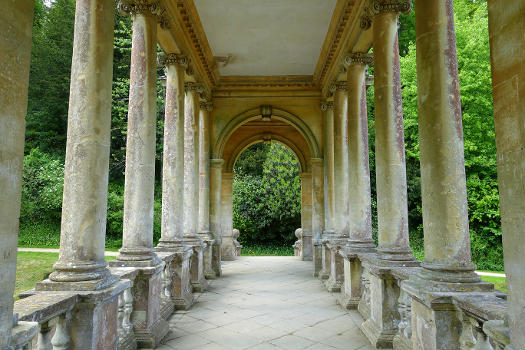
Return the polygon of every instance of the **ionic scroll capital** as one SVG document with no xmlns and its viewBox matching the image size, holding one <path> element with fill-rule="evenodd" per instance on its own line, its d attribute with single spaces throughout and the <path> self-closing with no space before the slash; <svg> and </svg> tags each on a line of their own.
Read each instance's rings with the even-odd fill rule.
<svg viewBox="0 0 525 350">
<path fill-rule="evenodd" d="M 197 83 L 193 82 L 186 82 L 184 86 L 186 92 L 196 92 L 200 94 L 201 93 L 204 91 L 202 84 Z"/>
<path fill-rule="evenodd" d="M 351 53 L 344 58 L 344 64 L 347 66 L 354 64 L 359 64 L 366 65 L 370 66 L 373 65 L 373 54 L 363 53 L 358 52 L 354 53 Z"/>
<path fill-rule="evenodd" d="M 394 12 L 406 14 L 410 13 L 412 9 L 412 0 L 373 0 L 372 5 L 372 9 L 375 14 L 379 14 L 387 12 Z"/>
<path fill-rule="evenodd" d="M 210 102 L 201 101 L 199 104 L 200 109 L 207 110 L 205 111 L 211 112 L 213 109 L 213 104 L 214 103 Z"/>
<path fill-rule="evenodd" d="M 333 109 L 334 105 L 333 101 L 322 101 L 320 107 L 322 111 L 326 111 L 330 109 Z"/>
<path fill-rule="evenodd" d="M 173 65 L 179 65 L 183 67 L 188 67 L 189 61 L 189 60 L 186 56 L 181 54 L 169 53 L 170 54 L 159 55 L 158 60 L 159 64 L 162 65 L 166 66 Z"/>
<path fill-rule="evenodd" d="M 160 16 L 163 12 L 159 4 L 159 1 L 153 0 L 120 0 L 117 7 L 121 14 L 125 15 L 130 14 L 134 15 L 138 14 L 154 16 Z"/>
<path fill-rule="evenodd" d="M 335 86 L 335 90 L 338 91 L 347 91 L 347 81 L 338 81 L 334 84 Z"/>
</svg>

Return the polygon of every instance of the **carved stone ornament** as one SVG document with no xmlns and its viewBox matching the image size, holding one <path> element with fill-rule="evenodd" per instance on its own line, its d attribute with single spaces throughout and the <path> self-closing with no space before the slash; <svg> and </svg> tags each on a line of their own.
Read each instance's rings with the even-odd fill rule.
<svg viewBox="0 0 525 350">
<path fill-rule="evenodd" d="M 134 15 L 139 14 L 146 15 L 161 16 L 163 11 L 160 6 L 158 1 L 144 0 L 120 0 L 117 7 L 120 13 L 124 15 L 130 14 Z"/>
<path fill-rule="evenodd" d="M 197 83 L 193 82 L 186 82 L 184 86 L 186 92 L 196 92 L 200 94 L 201 93 L 204 91 L 202 84 Z"/>
<path fill-rule="evenodd" d="M 337 90 L 347 91 L 347 81 L 339 81 L 335 83 L 336 90 Z"/>
<path fill-rule="evenodd" d="M 370 66 L 373 65 L 373 54 L 363 53 L 355 52 L 357 53 L 351 53 L 344 58 L 344 64 L 347 66 L 354 64 L 361 64 Z"/>
<path fill-rule="evenodd" d="M 262 120 L 266 121 L 270 121 L 271 120 L 272 112 L 272 106 L 270 105 L 261 105 L 260 107 L 260 111 L 262 118 Z"/>
<path fill-rule="evenodd" d="M 167 54 L 159 55 L 158 59 L 159 65 L 165 65 L 163 66 L 174 65 L 179 65 L 185 67 L 187 67 L 189 63 L 189 58 L 188 60 L 187 56 L 180 54 L 171 53 Z"/>
<path fill-rule="evenodd" d="M 171 29 L 171 26 L 167 16 L 163 14 L 158 16 L 158 22 L 160 26 L 163 30 L 167 30 Z"/>
<path fill-rule="evenodd" d="M 405 14 L 409 14 L 412 9 L 412 0 L 374 0 L 372 3 L 372 8 L 374 13 L 377 14 L 388 12 L 399 12 Z"/>
<path fill-rule="evenodd" d="M 200 109 L 207 110 L 209 112 L 211 112 L 213 109 L 213 104 L 214 103 L 210 102 L 201 101 L 199 104 Z"/>
<path fill-rule="evenodd" d="M 371 17 L 367 15 L 362 15 L 360 18 L 360 28 L 364 30 L 367 30 L 371 27 L 372 21 Z"/>
<path fill-rule="evenodd" d="M 325 111 L 329 109 L 333 109 L 334 105 L 333 101 L 324 101 L 322 102 L 320 107 L 322 111 Z"/>
</svg>

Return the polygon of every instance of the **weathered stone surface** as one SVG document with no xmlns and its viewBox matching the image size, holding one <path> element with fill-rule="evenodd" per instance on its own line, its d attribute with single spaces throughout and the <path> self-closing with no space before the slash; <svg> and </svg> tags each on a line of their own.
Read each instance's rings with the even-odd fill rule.
<svg viewBox="0 0 525 350">
<path fill-rule="evenodd" d="M 312 174 L 303 172 L 300 173 L 301 185 L 301 226 L 302 230 L 301 241 L 301 249 L 300 256 L 302 260 L 311 261 L 313 253 L 312 252 L 312 213 Z"/>
<path fill-rule="evenodd" d="M 234 173 L 226 173 L 222 172 L 221 199 L 221 217 L 222 215 L 221 226 L 221 260 L 226 261 L 234 260 L 235 254 L 235 247 L 232 236 L 233 230 L 233 181 Z"/>
<path fill-rule="evenodd" d="M 222 211 L 221 200 L 222 178 L 222 170 L 224 161 L 221 159 L 211 159 L 210 162 L 210 230 L 214 237 L 214 241 L 212 249 L 212 268 L 216 276 L 219 277 L 222 275 L 221 268 L 221 248 L 222 240 L 221 215 Z"/>
</svg>

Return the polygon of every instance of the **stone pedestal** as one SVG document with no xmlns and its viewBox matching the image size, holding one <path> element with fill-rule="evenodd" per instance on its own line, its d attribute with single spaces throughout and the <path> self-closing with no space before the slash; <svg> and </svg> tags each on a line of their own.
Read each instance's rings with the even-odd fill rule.
<svg viewBox="0 0 525 350">
<path fill-rule="evenodd" d="M 231 236 L 224 236 L 224 234 L 222 238 L 221 251 L 221 259 L 224 261 L 230 261 L 235 260 L 236 253 L 236 246 L 234 242 L 234 238 Z"/>
<path fill-rule="evenodd" d="M 313 276 L 315 277 L 319 277 L 319 274 L 322 270 L 323 264 L 322 259 L 323 261 L 322 250 L 322 243 L 318 240 L 313 242 L 313 257 L 314 269 Z"/>
<path fill-rule="evenodd" d="M 342 285 L 344 281 L 344 262 L 342 257 L 339 253 L 339 249 L 341 248 L 341 243 L 335 242 L 331 242 L 326 245 L 329 249 L 330 255 L 330 271 L 329 278 L 325 281 L 325 286 L 329 292 L 340 292 Z"/>
<path fill-rule="evenodd" d="M 212 237 L 211 232 L 207 232 L 199 233 L 199 235 L 202 240 L 206 245 L 205 248 L 203 245 L 203 273 L 206 279 L 213 279 L 217 277 L 212 265 L 213 259 L 213 252 L 214 240 Z"/>
<path fill-rule="evenodd" d="M 327 241 L 324 239 L 321 243 L 321 250 L 322 268 L 320 272 L 319 273 L 318 278 L 321 280 L 326 280 L 329 278 L 331 266 L 331 255 L 330 250 L 327 245 Z"/>
<path fill-rule="evenodd" d="M 133 310 L 131 316 L 137 343 L 141 347 L 147 347 L 151 348 L 156 347 L 168 331 L 168 325 L 161 313 L 162 300 L 161 295 L 164 291 L 163 290 L 162 272 L 166 264 L 162 261 L 155 266 L 149 267 L 135 267 L 138 272 L 132 287 L 133 301 Z M 129 267 L 128 263 L 114 260 L 110 262 L 110 267 Z"/>
<path fill-rule="evenodd" d="M 174 308 L 177 310 L 187 310 L 193 303 L 193 288 L 190 281 L 191 260 L 193 255 L 193 249 L 188 246 L 182 246 L 174 253 L 176 254 L 172 263 L 173 264 L 172 287 L 171 297 L 174 304 Z"/>
<path fill-rule="evenodd" d="M 204 273 L 204 253 L 207 248 L 207 243 L 203 242 L 201 243 L 192 245 L 193 252 L 190 270 L 190 281 L 194 292 L 200 293 L 205 291 L 207 287 L 206 279 Z"/>
<path fill-rule="evenodd" d="M 357 309 L 360 299 L 361 301 L 362 285 L 362 274 L 363 268 L 361 262 L 356 253 L 350 253 L 343 249 L 339 253 L 343 259 L 344 269 L 344 282 L 341 289 L 341 294 L 338 300 L 339 305 L 345 309 Z"/>
</svg>

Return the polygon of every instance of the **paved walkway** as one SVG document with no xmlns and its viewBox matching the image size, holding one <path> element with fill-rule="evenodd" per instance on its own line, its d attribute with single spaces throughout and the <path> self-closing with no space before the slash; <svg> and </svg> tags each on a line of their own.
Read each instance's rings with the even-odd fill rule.
<svg viewBox="0 0 525 350">
<path fill-rule="evenodd" d="M 358 328 L 360 317 L 356 311 L 346 312 L 336 305 L 336 294 L 332 295 L 322 288 L 320 282 L 312 276 L 312 262 L 304 262 L 292 257 L 241 257 L 237 261 L 223 263 L 223 278 L 211 281 L 209 290 L 198 297 L 197 302 L 189 311 L 175 313 L 169 320 L 171 331 L 157 350 L 231 350 L 250 349 L 257 350 L 292 349 L 312 349 L 319 350 L 342 349 L 353 349 L 369 350 L 374 349 Z"/>
</svg>

